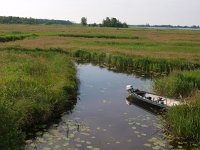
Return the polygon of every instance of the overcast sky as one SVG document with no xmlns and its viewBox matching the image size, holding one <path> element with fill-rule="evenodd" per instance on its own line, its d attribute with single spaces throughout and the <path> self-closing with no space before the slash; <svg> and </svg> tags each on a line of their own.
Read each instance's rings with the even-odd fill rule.
<svg viewBox="0 0 200 150">
<path fill-rule="evenodd" d="M 38 18 L 57 19 L 68 20 L 76 22 L 80 22 L 80 18 L 84 16 L 88 18 L 88 23 L 94 23 L 92 22 L 100 23 L 106 17 L 115 17 L 121 21 L 130 24 L 161 24 L 184 25 L 200 25 L 200 0 L 0 0 L 0 16 L 12 16 L 29 17 Z"/>
</svg>

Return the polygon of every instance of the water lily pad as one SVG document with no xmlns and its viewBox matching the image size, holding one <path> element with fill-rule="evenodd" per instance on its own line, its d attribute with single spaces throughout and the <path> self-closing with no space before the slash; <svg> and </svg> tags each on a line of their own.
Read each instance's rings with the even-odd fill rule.
<svg viewBox="0 0 200 150">
<path fill-rule="evenodd" d="M 50 148 L 49 147 L 45 147 L 41 150 L 50 150 Z"/>
<path fill-rule="evenodd" d="M 147 128 L 149 126 L 145 125 L 141 125 L 141 127 Z"/>
<path fill-rule="evenodd" d="M 70 134 L 69 137 L 70 138 L 74 138 L 74 134 Z"/>
<path fill-rule="evenodd" d="M 70 144 L 68 143 L 64 143 L 63 146 L 66 147 Z"/>
<path fill-rule="evenodd" d="M 26 143 L 29 144 L 33 142 L 32 140 L 26 140 Z"/>
<path fill-rule="evenodd" d="M 45 143 L 46 141 L 42 138 L 37 138 L 37 141 L 41 143 Z"/>
<path fill-rule="evenodd" d="M 139 131 L 134 131 L 135 134 L 139 134 Z"/>
<path fill-rule="evenodd" d="M 94 146 L 88 146 L 85 148 L 90 149 L 94 148 L 92 147 Z"/>
<path fill-rule="evenodd" d="M 36 147 L 36 145 L 37 144 L 33 143 L 29 146 L 34 147 Z"/>
<path fill-rule="evenodd" d="M 91 134 L 87 133 L 83 133 L 85 132 L 81 133 L 82 135 L 89 136 Z"/>
<path fill-rule="evenodd" d="M 143 133 L 140 135 L 145 136 L 148 134 Z"/>
<path fill-rule="evenodd" d="M 86 141 L 86 144 L 90 145 L 92 143 L 90 141 Z"/>
<path fill-rule="evenodd" d="M 82 143 L 85 143 L 85 141 L 83 140 L 79 141 Z"/>
<path fill-rule="evenodd" d="M 134 126 L 131 128 L 134 130 L 136 130 L 136 127 Z"/>
<path fill-rule="evenodd" d="M 54 149 L 59 149 L 60 147 L 60 145 L 56 145 L 55 144 Z"/>
<path fill-rule="evenodd" d="M 118 141 L 114 142 L 117 144 L 120 144 L 120 142 Z"/>
<path fill-rule="evenodd" d="M 145 147 L 149 147 L 150 149 L 151 145 L 152 144 L 147 143 L 144 144 Z"/>
<path fill-rule="evenodd" d="M 178 149 L 182 149 L 183 147 L 184 146 L 178 145 Z"/>
<path fill-rule="evenodd" d="M 155 146 L 151 148 L 154 150 L 158 150 L 162 148 L 159 146 Z"/>
<path fill-rule="evenodd" d="M 76 147 L 80 147 L 79 148 L 83 146 L 80 144 L 76 144 Z"/>
<path fill-rule="evenodd" d="M 43 132 L 41 131 L 39 131 L 35 133 L 37 134 L 35 135 L 39 136 L 43 134 Z"/>
</svg>

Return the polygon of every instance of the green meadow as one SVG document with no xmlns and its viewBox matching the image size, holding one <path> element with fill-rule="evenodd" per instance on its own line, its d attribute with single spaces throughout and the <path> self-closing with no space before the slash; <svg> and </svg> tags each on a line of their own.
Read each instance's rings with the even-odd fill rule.
<svg viewBox="0 0 200 150">
<path fill-rule="evenodd" d="M 76 93 L 78 85 L 78 81 L 76 77 L 76 69 L 73 62 L 74 59 L 93 62 L 113 68 L 125 70 L 129 72 L 140 71 L 146 74 L 159 75 L 154 84 L 155 91 L 160 94 L 186 101 L 185 105 L 173 107 L 168 110 L 165 115 L 167 129 L 177 137 L 181 137 L 184 139 L 191 137 L 196 143 L 200 142 L 200 120 L 199 116 L 200 104 L 200 96 L 199 92 L 200 88 L 200 31 L 196 30 L 142 29 L 131 28 L 127 29 L 88 27 L 52 25 L 0 25 L 0 109 L 0 140 L 2 141 L 0 147 L 6 148 L 7 144 L 11 146 L 7 149 L 22 149 L 24 141 L 24 131 L 33 126 L 47 121 L 54 116 L 55 112 L 58 113 L 62 112 L 67 101 L 69 101 L 70 97 Z M 10 141 L 11 137 L 14 141 Z"/>
</svg>

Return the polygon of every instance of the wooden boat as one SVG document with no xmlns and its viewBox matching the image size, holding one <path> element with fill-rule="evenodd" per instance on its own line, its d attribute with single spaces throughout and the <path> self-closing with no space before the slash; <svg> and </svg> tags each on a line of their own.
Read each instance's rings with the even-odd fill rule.
<svg viewBox="0 0 200 150">
<path fill-rule="evenodd" d="M 135 100 L 136 99 L 144 103 L 154 106 L 158 108 L 163 108 L 170 107 L 182 104 L 180 103 L 181 102 L 173 99 L 172 99 L 157 95 L 156 94 L 144 91 L 141 91 L 137 89 L 133 89 L 133 86 L 132 85 L 128 85 L 127 84 L 126 89 L 129 93 L 129 100 L 132 96 Z"/>
</svg>

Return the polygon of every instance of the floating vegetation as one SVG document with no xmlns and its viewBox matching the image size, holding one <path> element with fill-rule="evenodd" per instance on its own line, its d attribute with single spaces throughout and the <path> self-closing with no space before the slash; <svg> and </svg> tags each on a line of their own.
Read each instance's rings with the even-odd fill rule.
<svg viewBox="0 0 200 150">
<path fill-rule="evenodd" d="M 94 146 L 91 139 L 95 139 L 95 136 L 92 135 L 92 130 L 82 121 L 81 121 L 79 117 L 75 117 L 75 118 L 79 118 L 77 119 L 69 120 L 61 124 L 54 124 L 50 130 L 50 131 L 43 134 L 44 135 L 39 136 L 34 140 L 27 140 L 26 143 L 28 144 L 26 149 L 30 149 L 28 147 L 32 147 L 42 149 L 48 149 L 46 148 L 55 149 L 61 149 L 65 147 L 74 149 L 73 145 L 74 146 L 77 148 L 97 149 L 96 150 L 100 149 Z"/>
</svg>

